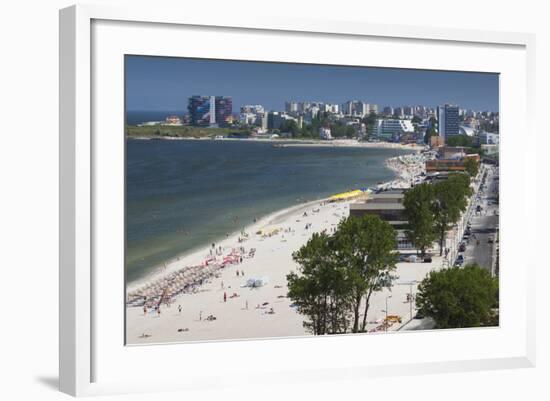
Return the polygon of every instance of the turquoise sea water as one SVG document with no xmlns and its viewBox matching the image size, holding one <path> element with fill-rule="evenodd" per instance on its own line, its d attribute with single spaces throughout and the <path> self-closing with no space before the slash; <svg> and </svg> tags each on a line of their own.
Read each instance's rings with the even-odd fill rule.
<svg viewBox="0 0 550 401">
<path fill-rule="evenodd" d="M 329 196 L 335 193 L 368 186 L 394 178 L 393 172 L 384 167 L 384 159 L 409 152 L 390 149 L 299 147 L 275 147 L 270 143 L 243 141 L 188 141 L 132 140 L 127 141 L 126 182 L 126 279 L 130 282 L 144 275 L 163 263 L 200 246 L 207 245 L 253 222 L 253 219 L 296 204 Z"/>
</svg>

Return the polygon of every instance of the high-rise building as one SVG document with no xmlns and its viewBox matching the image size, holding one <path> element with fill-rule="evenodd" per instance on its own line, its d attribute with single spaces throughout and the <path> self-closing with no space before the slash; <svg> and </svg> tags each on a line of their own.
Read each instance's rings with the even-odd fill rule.
<svg viewBox="0 0 550 401">
<path fill-rule="evenodd" d="M 403 111 L 406 116 L 413 116 L 415 113 L 415 107 L 413 106 L 404 106 Z"/>
<path fill-rule="evenodd" d="M 460 132 L 459 127 L 459 106 L 446 104 L 443 106 L 438 106 L 437 111 L 437 115 L 439 130 L 439 135 L 443 137 L 444 139 L 449 136 L 455 135 L 459 135 Z"/>
<path fill-rule="evenodd" d="M 215 124 L 222 126 L 226 125 L 231 122 L 232 118 L 232 98 L 224 96 L 215 96 Z"/>
<path fill-rule="evenodd" d="M 378 137 L 384 139 L 390 140 L 397 139 L 401 135 L 406 133 L 410 133 L 414 132 L 414 127 L 410 120 L 386 119 L 378 119 L 376 122 L 376 132 Z"/>
<path fill-rule="evenodd" d="M 367 114 L 378 114 L 378 106 L 379 105 L 370 103 L 368 104 L 367 105 Z"/>
<path fill-rule="evenodd" d="M 268 114 L 267 112 L 257 113 L 256 124 L 263 130 L 267 130 L 268 126 Z"/>
<path fill-rule="evenodd" d="M 256 114 L 265 112 L 264 111 L 264 107 L 261 105 L 245 105 L 241 107 L 241 113 L 251 113 Z"/>
<path fill-rule="evenodd" d="M 232 119 L 232 97 L 216 96 L 204 96 L 196 95 L 188 98 L 188 109 L 191 125 L 198 126 L 202 126 L 225 125 Z"/>
<path fill-rule="evenodd" d="M 299 110 L 298 103 L 294 101 L 289 101 L 291 102 L 285 102 L 285 109 L 287 113 L 297 113 Z"/>
<path fill-rule="evenodd" d="M 369 113 L 369 105 L 361 101 L 352 100 L 346 102 L 343 106 L 343 110 L 345 115 L 360 117 L 363 117 Z"/>
<path fill-rule="evenodd" d="M 324 113 L 325 112 L 336 114 L 339 112 L 339 105 L 337 104 L 323 103 L 321 109 Z"/>
<path fill-rule="evenodd" d="M 188 109 L 190 120 L 191 125 L 196 126 L 206 126 L 211 125 L 213 119 L 215 123 L 214 106 L 215 102 L 213 102 L 211 96 L 200 96 L 196 95 L 189 98 L 188 103 Z"/>
</svg>

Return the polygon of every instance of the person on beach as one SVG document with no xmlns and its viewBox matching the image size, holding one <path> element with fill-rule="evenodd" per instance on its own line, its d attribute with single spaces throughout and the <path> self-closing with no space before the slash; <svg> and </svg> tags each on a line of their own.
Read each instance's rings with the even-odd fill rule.
<svg viewBox="0 0 550 401">
<path fill-rule="evenodd" d="M 157 309 L 158 318 L 159 317 L 161 316 L 161 310 L 159 306 Z"/>
<path fill-rule="evenodd" d="M 225 291 L 224 294 L 223 299 L 225 303 L 227 300 L 227 295 Z"/>
<path fill-rule="evenodd" d="M 181 316 L 182 309 L 182 306 L 180 305 L 178 305 L 178 311 Z"/>
<path fill-rule="evenodd" d="M 147 314 L 147 307 L 145 304 L 143 308 L 144 314 L 145 317 Z"/>
<path fill-rule="evenodd" d="M 236 270 L 236 276 L 239 277 L 239 270 Z"/>
</svg>

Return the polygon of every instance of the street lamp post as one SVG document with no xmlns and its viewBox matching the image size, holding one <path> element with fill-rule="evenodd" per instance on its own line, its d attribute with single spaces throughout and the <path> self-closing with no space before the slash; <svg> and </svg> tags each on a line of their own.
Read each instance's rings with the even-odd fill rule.
<svg viewBox="0 0 550 401">
<path fill-rule="evenodd" d="M 410 293 L 409 291 L 410 297 L 410 301 L 409 299 L 410 305 L 410 320 L 412 320 L 413 316 L 412 317 L 413 309 L 413 293 L 412 289 L 413 283 L 412 281 L 410 284 Z"/>
<path fill-rule="evenodd" d="M 399 285 L 409 285 L 408 301 L 410 305 L 410 320 L 414 319 L 413 318 L 413 304 L 415 296 L 414 297 L 413 290 L 413 285 L 419 283 L 415 280 L 413 280 L 409 282 L 401 282 L 396 284 Z"/>
<path fill-rule="evenodd" d="M 388 295 L 390 296 L 386 296 L 386 301 L 385 299 L 386 305 L 385 313 L 386 315 L 385 323 L 384 328 L 385 326 L 385 330 L 387 333 L 388 313 L 388 299 L 393 297 L 391 296 L 393 295 Z"/>
</svg>

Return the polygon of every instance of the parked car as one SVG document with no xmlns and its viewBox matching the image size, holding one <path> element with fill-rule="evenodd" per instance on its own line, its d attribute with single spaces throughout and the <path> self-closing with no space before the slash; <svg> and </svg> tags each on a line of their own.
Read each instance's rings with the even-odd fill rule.
<svg viewBox="0 0 550 401">
<path fill-rule="evenodd" d="M 494 241 L 494 236 L 490 235 L 489 237 L 488 235 L 488 243 L 493 243 Z"/>
<path fill-rule="evenodd" d="M 459 246 L 459 252 L 464 252 L 466 249 L 466 244 L 465 242 L 461 242 Z"/>
<path fill-rule="evenodd" d="M 455 265 L 460 266 L 462 266 L 464 262 L 464 256 L 461 254 L 459 254 L 456 260 Z"/>
<path fill-rule="evenodd" d="M 423 262 L 426 263 L 431 263 L 432 261 L 432 256 L 430 255 L 425 255 L 423 259 Z"/>
</svg>

